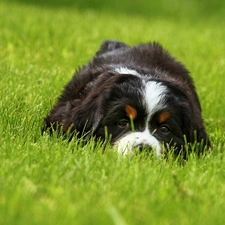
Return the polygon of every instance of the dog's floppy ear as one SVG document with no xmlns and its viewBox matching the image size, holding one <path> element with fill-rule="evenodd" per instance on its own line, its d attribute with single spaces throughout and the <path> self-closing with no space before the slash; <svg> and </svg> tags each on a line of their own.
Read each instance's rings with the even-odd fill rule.
<svg viewBox="0 0 225 225">
<path fill-rule="evenodd" d="M 90 105 L 86 107 L 85 106 L 80 109 L 76 114 L 76 115 L 73 120 L 76 132 L 77 132 L 79 136 L 87 135 L 90 136 L 94 134 L 101 124 L 101 123 L 103 116 L 98 108 L 94 107 L 93 107 Z"/>
<path fill-rule="evenodd" d="M 100 96 L 102 89 L 99 89 L 99 91 L 95 91 L 90 94 L 88 98 L 84 99 L 80 104 L 75 107 L 73 111 L 73 115 L 72 119 L 76 133 L 77 131 L 80 137 L 81 136 L 85 134 L 88 134 L 93 135 L 96 130 L 98 129 L 101 124 L 102 118 L 103 118 L 102 103 L 102 96 Z"/>
<path fill-rule="evenodd" d="M 122 42 L 120 42 L 113 40 L 108 40 L 104 41 L 101 45 L 100 48 L 96 54 L 97 56 L 103 54 L 107 52 L 113 51 L 113 50 L 121 48 L 128 47 L 127 45 Z"/>
</svg>

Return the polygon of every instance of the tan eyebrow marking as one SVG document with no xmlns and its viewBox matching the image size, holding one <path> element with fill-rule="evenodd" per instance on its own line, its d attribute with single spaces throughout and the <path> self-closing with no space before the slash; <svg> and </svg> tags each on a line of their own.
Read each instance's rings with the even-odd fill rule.
<svg viewBox="0 0 225 225">
<path fill-rule="evenodd" d="M 137 117 L 137 113 L 136 109 L 129 105 L 127 105 L 125 109 L 126 113 L 126 114 L 129 118 L 134 119 Z"/>
<path fill-rule="evenodd" d="M 170 113 L 168 112 L 162 112 L 164 113 L 160 114 L 158 121 L 160 124 L 164 122 L 170 117 Z"/>
</svg>

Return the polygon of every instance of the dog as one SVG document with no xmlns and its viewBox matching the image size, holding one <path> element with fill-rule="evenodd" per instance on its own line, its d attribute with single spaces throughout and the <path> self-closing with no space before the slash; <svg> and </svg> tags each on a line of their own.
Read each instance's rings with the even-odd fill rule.
<svg viewBox="0 0 225 225">
<path fill-rule="evenodd" d="M 45 119 L 44 131 L 48 129 L 52 132 L 55 130 L 61 131 L 64 135 L 69 132 L 72 136 L 75 134 L 79 137 L 83 135 L 94 137 L 97 140 L 104 140 L 108 138 L 111 144 L 116 148 L 119 153 L 127 154 L 136 150 L 141 151 L 146 149 L 159 156 L 172 149 L 176 155 L 182 154 L 185 155 L 185 145 L 189 146 L 193 143 L 200 148 L 210 147 L 210 142 L 206 133 L 205 128 L 201 114 L 201 106 L 195 88 L 193 81 L 184 65 L 171 56 L 160 44 L 156 42 L 145 44 L 141 44 L 131 47 L 121 42 L 108 40 L 103 42 L 93 59 L 75 74 L 71 81 L 67 84 L 57 102 Z"/>
</svg>

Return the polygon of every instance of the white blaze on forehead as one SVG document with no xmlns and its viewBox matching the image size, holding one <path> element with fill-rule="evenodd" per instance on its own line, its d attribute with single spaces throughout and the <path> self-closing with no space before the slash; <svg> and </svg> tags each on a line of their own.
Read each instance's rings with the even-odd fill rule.
<svg viewBox="0 0 225 225">
<path fill-rule="evenodd" d="M 118 67 L 120 68 L 115 68 L 115 72 L 121 74 L 129 74 L 137 76 L 141 76 L 138 72 L 132 69 L 130 69 L 126 67 Z"/>
<path fill-rule="evenodd" d="M 167 91 L 166 86 L 164 86 L 159 82 L 152 81 L 148 81 L 145 85 L 144 100 L 144 104 L 146 105 L 148 113 L 149 118 L 148 118 L 149 120 L 150 116 L 158 110 L 162 108 L 163 104 L 163 98 L 165 95 Z"/>
</svg>

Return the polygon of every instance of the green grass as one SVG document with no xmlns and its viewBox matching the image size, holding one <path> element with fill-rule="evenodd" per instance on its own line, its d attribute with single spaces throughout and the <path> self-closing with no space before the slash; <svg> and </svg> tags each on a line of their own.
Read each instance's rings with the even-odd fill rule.
<svg viewBox="0 0 225 225">
<path fill-rule="evenodd" d="M 224 224 L 225 198 L 225 134 L 225 103 L 224 99 L 225 69 L 225 33 L 224 28 L 225 3 L 221 1 L 167 1 L 129 1 L 111 0 L 76 1 L 68 0 L 64 1 L 0 0 L 0 7 L 0 207 L 0 224 L 43 224 L 163 224 Z M 159 41 L 175 56 L 186 65 L 191 72 L 201 101 L 205 123 L 213 145 L 213 151 L 202 158 L 196 158 L 193 154 L 184 166 L 171 159 L 167 161 L 141 155 L 134 157 L 121 158 L 110 148 L 103 154 L 100 146 L 94 147 L 93 141 L 83 147 L 75 140 L 70 143 L 64 140 L 40 134 L 43 118 L 50 109 L 64 86 L 70 79 L 74 71 L 89 60 L 97 50 L 101 42 L 106 39 L 116 39 L 132 45 L 142 42 Z"/>
</svg>

